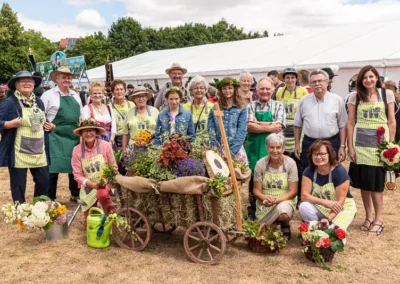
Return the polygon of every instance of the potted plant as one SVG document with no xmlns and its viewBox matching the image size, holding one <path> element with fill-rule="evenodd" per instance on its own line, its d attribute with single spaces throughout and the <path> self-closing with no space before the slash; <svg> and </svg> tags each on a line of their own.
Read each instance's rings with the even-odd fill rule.
<svg viewBox="0 0 400 284">
<path fill-rule="evenodd" d="M 287 240 L 280 231 L 272 227 L 266 227 L 266 225 L 255 221 L 248 221 L 242 226 L 245 231 L 245 238 L 248 242 L 248 248 L 252 251 L 258 253 L 273 253 L 277 252 L 281 249 L 287 247 Z"/>
<path fill-rule="evenodd" d="M 400 142 L 397 143 L 384 141 L 380 142 L 378 145 L 377 155 L 380 159 L 386 172 L 386 176 L 385 187 L 386 190 L 397 190 L 396 182 L 396 178 L 395 173 L 400 171 Z M 378 138 L 383 137 L 385 130 L 382 126 L 377 129 Z"/>
<path fill-rule="evenodd" d="M 346 232 L 335 225 L 333 227 L 326 218 L 320 221 L 306 221 L 302 223 L 299 229 L 300 233 L 298 237 L 301 243 L 302 250 L 308 260 L 319 263 L 324 268 L 329 269 L 330 267 L 325 262 L 331 262 L 336 252 L 343 251 L 346 240 Z"/>
</svg>

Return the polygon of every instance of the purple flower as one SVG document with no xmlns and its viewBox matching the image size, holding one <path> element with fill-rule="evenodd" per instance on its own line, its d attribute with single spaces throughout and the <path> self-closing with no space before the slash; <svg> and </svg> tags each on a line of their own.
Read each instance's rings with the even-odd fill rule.
<svg viewBox="0 0 400 284">
<path fill-rule="evenodd" d="M 205 176 L 205 165 L 203 161 L 198 160 L 190 158 L 186 158 L 179 160 L 173 167 L 171 173 L 179 177 L 190 176 Z"/>
<path fill-rule="evenodd" d="M 63 215 L 59 215 L 56 220 L 56 223 L 60 225 L 64 224 L 67 220 L 67 215 L 65 214 L 61 214 Z"/>
</svg>

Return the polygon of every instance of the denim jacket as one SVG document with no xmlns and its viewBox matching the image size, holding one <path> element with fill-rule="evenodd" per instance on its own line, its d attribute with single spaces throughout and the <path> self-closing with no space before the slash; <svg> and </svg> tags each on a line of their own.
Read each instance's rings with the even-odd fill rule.
<svg viewBox="0 0 400 284">
<path fill-rule="evenodd" d="M 191 137 L 191 142 L 195 142 L 195 134 L 193 121 L 192 114 L 188 111 L 179 106 L 179 112 L 175 118 L 175 132 L 183 134 L 185 136 Z M 171 117 L 169 107 L 159 113 L 156 125 L 154 143 L 156 145 L 161 145 L 164 139 L 162 137 L 165 132 L 170 132 L 170 126 Z"/>
<path fill-rule="evenodd" d="M 226 135 L 228 140 L 230 151 L 232 156 L 237 154 L 242 146 L 245 140 L 247 132 L 247 111 L 246 107 L 240 109 L 234 102 L 231 108 L 222 107 L 224 108 L 222 110 L 224 115 L 222 118 L 225 129 Z M 222 143 L 221 135 L 218 123 L 217 117 L 214 117 L 214 106 L 210 112 L 208 119 L 208 128 L 210 140 L 213 141 L 217 140 L 218 142 Z"/>
</svg>

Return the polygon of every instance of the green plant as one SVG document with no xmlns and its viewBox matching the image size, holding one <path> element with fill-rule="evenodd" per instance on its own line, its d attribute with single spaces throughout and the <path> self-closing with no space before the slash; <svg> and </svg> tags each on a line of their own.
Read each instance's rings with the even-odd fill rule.
<svg viewBox="0 0 400 284">
<path fill-rule="evenodd" d="M 227 191 L 227 186 L 226 181 L 228 178 L 219 173 L 210 179 L 208 183 L 208 187 L 212 188 L 215 192 L 220 199 L 222 195 L 222 194 L 226 189 Z"/>
<path fill-rule="evenodd" d="M 269 227 L 270 228 L 265 228 L 259 232 L 261 224 L 256 221 L 248 221 L 243 224 L 243 228 L 245 231 L 245 236 L 246 240 L 254 239 L 260 242 L 264 246 L 268 246 L 272 251 L 279 250 L 287 246 L 287 238 L 283 236 L 282 232 L 276 231 L 276 229 Z"/>
<path fill-rule="evenodd" d="M 100 180 L 105 182 L 102 183 L 102 182 L 99 183 L 103 184 L 106 182 L 109 184 L 114 182 L 115 180 L 115 176 L 117 175 L 117 171 L 114 169 L 114 165 L 112 164 L 106 164 L 102 169 L 100 173 Z"/>
<path fill-rule="evenodd" d="M 151 169 L 153 163 L 153 159 L 149 154 L 148 152 L 143 152 L 136 157 L 136 161 L 132 166 L 132 173 L 136 176 L 145 177 L 143 178 L 148 178 L 150 177 L 149 173 Z"/>
<path fill-rule="evenodd" d="M 118 230 L 121 231 L 121 227 L 125 229 L 125 231 L 131 234 L 136 241 L 137 239 L 136 233 L 132 229 L 130 225 L 127 221 L 126 217 L 123 217 L 119 215 L 116 213 L 110 213 L 107 218 L 108 218 L 108 221 L 112 222 L 112 223 L 117 225 Z"/>
</svg>

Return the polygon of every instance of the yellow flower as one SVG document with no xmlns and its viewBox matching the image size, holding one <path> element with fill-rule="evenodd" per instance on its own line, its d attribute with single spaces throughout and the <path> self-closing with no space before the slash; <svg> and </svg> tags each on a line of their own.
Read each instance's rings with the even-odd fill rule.
<svg viewBox="0 0 400 284">
<path fill-rule="evenodd" d="M 231 79 L 229 82 L 229 85 L 233 85 L 233 81 Z"/>
<path fill-rule="evenodd" d="M 19 230 L 24 231 L 24 225 L 21 219 L 18 219 L 18 226 Z"/>
<path fill-rule="evenodd" d="M 59 215 L 61 215 L 65 213 L 66 211 L 66 206 L 64 205 L 60 205 L 57 209 Z"/>
</svg>

